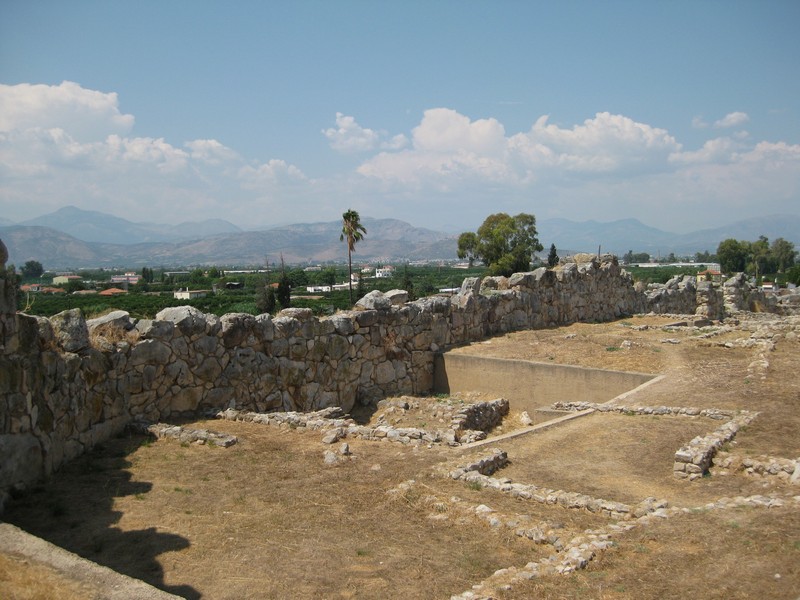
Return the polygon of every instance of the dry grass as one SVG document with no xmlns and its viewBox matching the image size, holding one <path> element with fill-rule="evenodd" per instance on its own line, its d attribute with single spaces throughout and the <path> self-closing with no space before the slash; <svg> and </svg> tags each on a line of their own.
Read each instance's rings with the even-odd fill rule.
<svg viewBox="0 0 800 600">
<path fill-rule="evenodd" d="M 227 449 L 132 437 L 115 440 L 66 466 L 57 476 L 17 502 L 5 516 L 10 522 L 80 555 L 188 598 L 445 598 L 468 589 L 498 569 L 540 559 L 554 552 L 552 546 L 536 545 L 456 507 L 486 504 L 502 515 L 521 515 L 557 526 L 564 539 L 609 524 L 602 516 L 517 499 L 492 489 L 480 489 L 436 475 L 488 450 L 439 447 L 428 448 L 350 440 L 353 457 L 333 466 L 323 464 L 321 433 L 215 420 L 198 425 L 238 435 L 241 443 Z M 616 547 L 597 556 L 588 569 L 569 576 L 544 577 L 503 592 L 502 598 L 794 598 L 800 588 L 800 511 L 789 501 L 785 508 L 697 511 L 654 523 L 615 537 Z M 797 372 L 800 343 L 781 342 L 769 356 L 770 366 L 763 378 L 748 372 L 754 350 L 715 347 L 685 332 L 633 331 L 630 325 L 664 323 L 665 319 L 645 318 L 603 325 L 574 325 L 567 328 L 514 334 L 466 349 L 507 357 L 560 362 L 666 374 L 665 379 L 627 400 L 631 403 L 755 409 L 762 413 L 737 439 L 734 452 L 797 457 L 800 420 L 798 384 L 789 374 Z M 695 436 L 715 429 L 721 423 L 710 419 L 596 414 L 555 428 L 502 442 L 512 462 L 498 477 L 630 503 L 655 495 L 677 506 L 696 507 L 721 497 L 774 492 L 784 497 L 797 491 L 787 485 L 738 475 L 708 477 L 692 483 L 672 478 L 672 458 L 676 449 Z M 439 425 L 434 398 L 421 401 L 420 411 L 365 414 L 361 418 L 434 428 Z M 3 598 L 28 587 L 19 581 L 0 589 Z M 411 478 L 417 483 L 402 493 L 386 493 Z M 624 340 L 633 341 L 629 348 L 610 351 Z M 680 344 L 661 344 L 665 337 L 680 339 Z"/>
<path fill-rule="evenodd" d="M 140 334 L 137 329 L 126 330 L 120 327 L 109 324 L 105 324 L 94 328 L 90 334 L 89 340 L 92 347 L 100 349 L 106 349 L 118 343 L 124 341 L 134 345 L 139 340 Z"/>
<path fill-rule="evenodd" d="M 0 553 L 0 598 L 7 600 L 49 600 L 53 598 L 56 591 L 60 600 L 91 600 L 99 597 L 100 590 L 93 589 L 85 583 L 72 580 L 69 575 L 57 571 L 51 567 L 33 562 L 29 559 L 12 554 Z"/>
<path fill-rule="evenodd" d="M 567 576 L 550 576 L 517 585 L 512 591 L 497 596 L 505 600 L 573 598 L 615 600 L 681 600 L 692 598 L 708 600 L 749 599 L 796 599 L 800 586 L 800 512 L 795 508 L 760 510 L 742 508 L 732 511 L 691 513 L 635 529 L 620 538 L 616 547 L 596 558 L 587 569 Z"/>
</svg>

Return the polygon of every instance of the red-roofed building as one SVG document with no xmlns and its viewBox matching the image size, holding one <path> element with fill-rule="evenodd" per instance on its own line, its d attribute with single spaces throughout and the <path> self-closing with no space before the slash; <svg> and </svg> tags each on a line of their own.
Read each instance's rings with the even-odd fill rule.
<svg viewBox="0 0 800 600">
<path fill-rule="evenodd" d="M 707 269 L 697 273 L 697 281 L 706 281 L 721 282 L 722 276 L 721 272 L 717 270 Z"/>
<path fill-rule="evenodd" d="M 127 294 L 127 291 L 117 288 L 109 288 L 98 293 L 101 296 L 114 296 L 118 295 Z"/>
</svg>

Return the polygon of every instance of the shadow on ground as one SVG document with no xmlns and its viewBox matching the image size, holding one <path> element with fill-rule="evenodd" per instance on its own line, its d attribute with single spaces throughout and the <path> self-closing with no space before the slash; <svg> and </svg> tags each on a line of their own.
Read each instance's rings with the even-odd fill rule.
<svg viewBox="0 0 800 600">
<path fill-rule="evenodd" d="M 18 496 L 4 514 L 4 520 L 80 556 L 126 575 L 139 579 L 167 592 L 191 599 L 201 598 L 201 594 L 190 585 L 167 585 L 164 579 L 164 569 L 157 558 L 164 553 L 186 549 L 190 544 L 188 539 L 178 535 L 161 532 L 155 527 L 125 531 L 116 526 L 123 516 L 120 511 L 114 510 L 115 498 L 130 496 L 138 498 L 152 489 L 152 483 L 131 480 L 129 455 L 149 440 L 141 435 L 110 440 L 70 463 L 49 480 Z"/>
</svg>

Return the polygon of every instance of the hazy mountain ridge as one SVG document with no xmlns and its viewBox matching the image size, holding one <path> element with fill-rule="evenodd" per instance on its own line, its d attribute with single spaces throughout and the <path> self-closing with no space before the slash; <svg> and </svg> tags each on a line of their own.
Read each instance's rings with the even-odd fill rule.
<svg viewBox="0 0 800 600">
<path fill-rule="evenodd" d="M 343 262 L 347 259 L 346 245 L 339 240 L 341 221 L 300 223 L 258 231 L 244 231 L 224 220 L 183 223 L 177 226 L 135 223 L 103 213 L 67 207 L 53 213 L 17 225 L 0 225 L 0 235 L 9 249 L 10 262 L 20 265 L 36 259 L 49 269 L 71 269 L 96 266 L 126 267 L 196 265 L 260 265 L 279 262 L 281 255 L 288 264 Z M 633 218 L 606 222 L 591 221 L 577 222 L 564 219 L 544 219 L 537 223 L 539 237 L 546 251 L 553 242 L 562 255 L 570 251 L 609 251 L 620 255 L 630 250 L 664 256 L 672 252 L 685 255 L 704 250 L 715 251 L 720 241 L 729 238 L 754 240 L 765 234 L 771 241 L 780 236 L 800 246 L 800 215 L 774 215 L 741 221 L 685 234 L 675 234 L 648 226 Z M 356 247 L 354 262 L 397 262 L 430 259 L 456 259 L 457 235 L 416 227 L 402 220 L 364 217 L 362 221 L 368 233 Z M 113 239 L 114 243 L 80 238 L 67 232 L 78 223 L 90 238 Z M 161 241 L 132 241 L 153 235 Z M 29 224 L 33 222 L 53 224 L 49 226 Z"/>
<path fill-rule="evenodd" d="M 217 234 L 240 232 L 240 228 L 229 222 L 221 219 L 213 219 L 197 222 L 187 221 L 175 226 L 151 223 L 138 223 L 119 217 L 97 211 L 86 211 L 73 206 L 68 206 L 48 214 L 16 224 L 19 225 L 48 227 L 68 234 L 82 241 L 89 242 L 120 244 L 131 244 L 153 242 L 173 242 L 178 240 L 199 238 Z"/>
<path fill-rule="evenodd" d="M 0 235 L 9 250 L 10 262 L 21 265 L 30 260 L 37 260 L 50 269 L 60 269 L 102 266 L 138 267 L 143 265 L 166 266 L 207 264 L 232 265 L 260 265 L 279 262 L 282 256 L 285 262 L 292 264 L 345 261 L 347 257 L 346 245 L 340 240 L 341 222 L 298 224 L 259 231 L 241 231 L 231 234 L 219 234 L 190 240 L 154 243 L 116 244 L 85 241 L 50 227 L 24 225 L 0 226 Z M 396 219 L 366 219 L 362 221 L 369 233 L 357 244 L 354 262 L 384 262 L 421 260 L 429 258 L 456 259 L 456 241 L 452 235 L 414 227 Z"/>
</svg>

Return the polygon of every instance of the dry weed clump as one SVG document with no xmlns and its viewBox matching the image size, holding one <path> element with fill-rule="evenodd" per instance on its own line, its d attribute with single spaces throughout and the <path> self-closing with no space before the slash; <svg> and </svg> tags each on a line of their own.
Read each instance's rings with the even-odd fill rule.
<svg viewBox="0 0 800 600">
<path fill-rule="evenodd" d="M 140 335 L 139 331 L 135 329 L 127 330 L 121 327 L 110 324 L 104 324 L 92 329 L 89 336 L 90 345 L 95 349 L 104 350 L 109 350 L 121 342 L 126 342 L 132 345 L 138 342 Z"/>
</svg>

